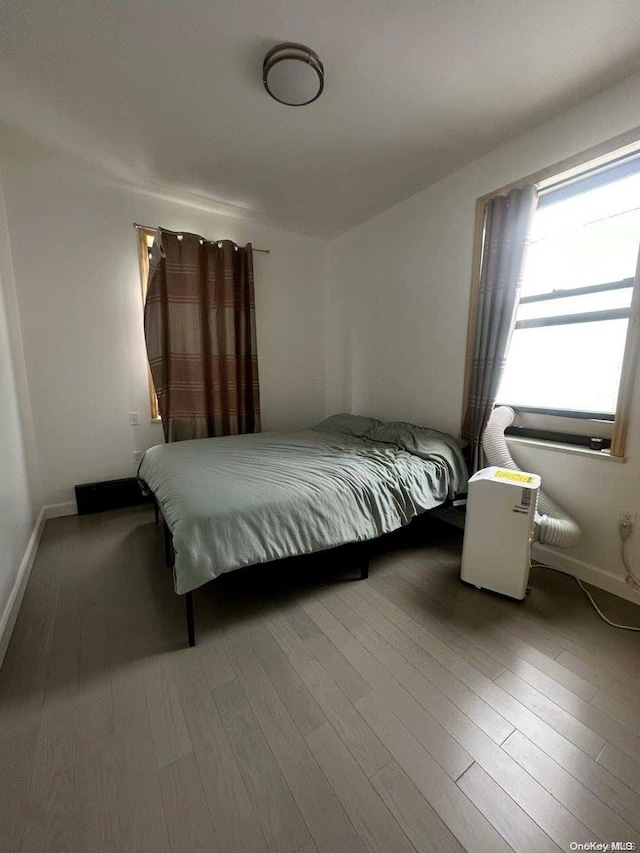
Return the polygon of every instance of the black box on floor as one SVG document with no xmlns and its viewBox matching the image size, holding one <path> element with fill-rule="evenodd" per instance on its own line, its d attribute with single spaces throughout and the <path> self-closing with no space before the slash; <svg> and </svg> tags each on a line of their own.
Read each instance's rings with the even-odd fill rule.
<svg viewBox="0 0 640 853">
<path fill-rule="evenodd" d="M 78 511 L 79 515 L 94 513 L 146 503 L 150 503 L 152 499 L 150 495 L 144 495 L 136 478 L 126 478 L 122 479 L 75 485 L 75 491 Z"/>
</svg>

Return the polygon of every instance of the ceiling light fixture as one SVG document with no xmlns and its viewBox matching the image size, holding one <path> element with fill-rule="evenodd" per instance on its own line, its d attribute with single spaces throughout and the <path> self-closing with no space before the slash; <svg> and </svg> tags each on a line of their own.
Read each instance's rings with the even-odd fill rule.
<svg viewBox="0 0 640 853">
<path fill-rule="evenodd" d="M 316 100 L 324 89 L 324 67 L 317 54 L 305 45 L 294 43 L 283 43 L 270 50 L 265 57 L 263 65 L 263 82 L 266 90 L 272 98 L 281 103 L 293 106 L 306 105 Z"/>
</svg>

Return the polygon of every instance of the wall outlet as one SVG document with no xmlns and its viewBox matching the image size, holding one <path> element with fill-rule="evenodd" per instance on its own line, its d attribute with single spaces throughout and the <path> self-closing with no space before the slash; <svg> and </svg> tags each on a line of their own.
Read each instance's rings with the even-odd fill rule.
<svg viewBox="0 0 640 853">
<path fill-rule="evenodd" d="M 134 464 L 139 464 L 143 458 L 144 452 L 145 451 L 139 450 L 135 451 L 133 451 L 133 456 Z"/>
<path fill-rule="evenodd" d="M 129 419 L 130 425 L 139 425 L 139 412 L 135 411 L 136 412 L 129 412 Z"/>
</svg>

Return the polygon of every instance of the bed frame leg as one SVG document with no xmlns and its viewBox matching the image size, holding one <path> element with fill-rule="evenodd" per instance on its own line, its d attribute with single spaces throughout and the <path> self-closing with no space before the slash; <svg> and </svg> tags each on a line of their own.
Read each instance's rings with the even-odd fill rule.
<svg viewBox="0 0 640 853">
<path fill-rule="evenodd" d="M 192 591 L 185 593 L 186 617 L 187 623 L 188 641 L 189 647 L 195 647 L 195 632 L 194 621 L 193 602 Z"/>
<path fill-rule="evenodd" d="M 164 529 L 164 537 L 165 559 L 167 568 L 173 568 L 175 558 L 173 548 L 172 537 L 166 522 L 164 522 L 163 531 Z"/>
<path fill-rule="evenodd" d="M 185 594 L 185 601 L 188 641 L 189 647 L 195 647 L 195 633 L 194 620 L 193 601 L 192 590 Z M 164 534 L 165 556 L 166 564 L 168 568 L 173 568 L 175 560 L 175 553 L 173 548 L 172 537 L 166 522 L 164 524 Z"/>
<path fill-rule="evenodd" d="M 370 543 L 367 541 L 355 544 L 354 543 L 352 554 L 353 552 L 354 561 L 360 568 L 360 580 L 368 579 L 369 575 L 369 565 L 371 553 Z"/>
</svg>

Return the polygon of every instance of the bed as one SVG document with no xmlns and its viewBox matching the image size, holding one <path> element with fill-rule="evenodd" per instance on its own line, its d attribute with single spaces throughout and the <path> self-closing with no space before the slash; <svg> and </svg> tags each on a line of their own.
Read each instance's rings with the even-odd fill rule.
<svg viewBox="0 0 640 853">
<path fill-rule="evenodd" d="M 447 434 L 405 423 L 387 423 L 355 415 L 335 415 L 308 429 L 194 440 L 155 446 L 145 452 L 137 473 L 144 490 L 151 492 L 164 520 L 177 593 L 186 595 L 189 644 L 194 645 L 192 591 L 218 576 L 240 568 L 372 540 L 409 523 L 415 516 L 438 507 L 467 488 L 467 469 L 459 443 Z"/>
</svg>

